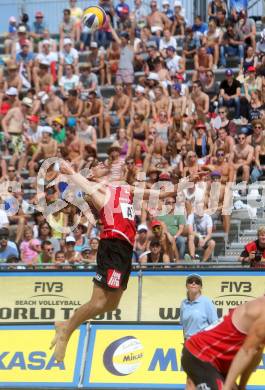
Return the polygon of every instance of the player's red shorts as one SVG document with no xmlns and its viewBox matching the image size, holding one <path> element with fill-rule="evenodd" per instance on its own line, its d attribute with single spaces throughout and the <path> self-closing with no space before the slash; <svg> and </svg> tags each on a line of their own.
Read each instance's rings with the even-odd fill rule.
<svg viewBox="0 0 265 390">
<path fill-rule="evenodd" d="M 94 282 L 100 286 L 104 288 L 109 290 L 113 290 L 121 288 L 124 290 L 127 288 L 127 284 L 130 276 L 132 259 L 133 252 L 133 248 L 131 244 L 127 241 L 116 238 L 114 239 L 100 239 L 97 255 L 97 262 L 96 275 L 94 278 Z"/>
</svg>

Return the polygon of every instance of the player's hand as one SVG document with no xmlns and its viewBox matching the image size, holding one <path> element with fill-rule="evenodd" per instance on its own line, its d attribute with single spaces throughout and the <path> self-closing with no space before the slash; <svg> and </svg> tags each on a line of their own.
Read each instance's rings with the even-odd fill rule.
<svg viewBox="0 0 265 390">
<path fill-rule="evenodd" d="M 249 260 L 254 260 L 255 258 L 256 252 L 255 251 L 251 251 L 249 254 Z"/>
<path fill-rule="evenodd" d="M 76 173 L 72 166 L 71 165 L 68 161 L 61 160 L 60 163 L 60 172 L 64 174 L 72 175 Z"/>
</svg>

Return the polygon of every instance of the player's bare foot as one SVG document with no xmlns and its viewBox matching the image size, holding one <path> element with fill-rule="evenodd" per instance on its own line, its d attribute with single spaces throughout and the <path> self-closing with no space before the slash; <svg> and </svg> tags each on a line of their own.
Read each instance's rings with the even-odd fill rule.
<svg viewBox="0 0 265 390">
<path fill-rule="evenodd" d="M 50 349 L 54 348 L 55 346 L 54 356 L 56 361 L 59 362 L 63 362 L 65 356 L 68 340 L 66 328 L 66 322 L 56 322 L 55 325 L 55 336 L 51 343 Z"/>
</svg>

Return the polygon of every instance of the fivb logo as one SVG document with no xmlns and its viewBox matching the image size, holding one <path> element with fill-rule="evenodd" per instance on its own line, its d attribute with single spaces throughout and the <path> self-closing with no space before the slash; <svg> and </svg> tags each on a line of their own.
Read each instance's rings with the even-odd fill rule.
<svg viewBox="0 0 265 390">
<path fill-rule="evenodd" d="M 121 278 L 121 272 L 117 271 L 113 269 L 108 269 L 107 276 L 107 283 L 109 287 L 114 288 L 120 288 Z"/>
</svg>

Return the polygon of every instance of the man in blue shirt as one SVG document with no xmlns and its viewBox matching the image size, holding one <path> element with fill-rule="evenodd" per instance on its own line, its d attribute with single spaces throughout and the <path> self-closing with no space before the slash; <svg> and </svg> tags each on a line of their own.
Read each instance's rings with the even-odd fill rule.
<svg viewBox="0 0 265 390">
<path fill-rule="evenodd" d="M 1 228 L 0 231 L 0 263 L 5 263 L 11 258 L 19 258 L 19 254 L 16 245 L 10 241 L 8 241 L 9 236 L 9 232 L 8 228 Z"/>
<path fill-rule="evenodd" d="M 189 274 L 186 280 L 187 294 L 187 298 L 182 301 L 180 309 L 180 322 L 183 327 L 184 338 L 187 339 L 193 335 L 204 329 L 210 325 L 218 321 L 217 311 L 211 300 L 201 294 L 202 286 L 202 280 L 199 274 Z"/>
<path fill-rule="evenodd" d="M 44 33 L 46 29 L 46 26 L 43 20 L 44 16 L 42 12 L 41 11 L 37 11 L 35 15 L 35 20 L 33 23 L 32 28 L 32 32 L 31 34 L 35 41 L 35 42 L 39 42 L 40 40 L 44 38 Z"/>
<path fill-rule="evenodd" d="M 196 34 L 194 35 L 198 38 L 203 35 L 208 31 L 208 24 L 203 22 L 201 16 L 200 17 L 199 15 L 195 17 L 193 26 L 192 27 L 192 31 Z"/>
</svg>

